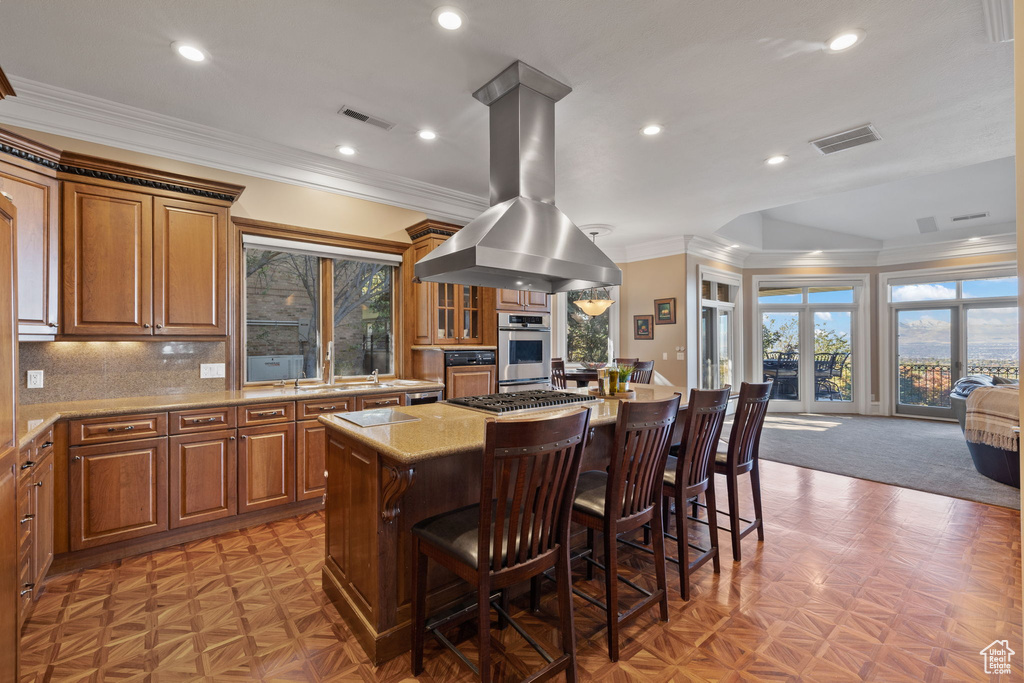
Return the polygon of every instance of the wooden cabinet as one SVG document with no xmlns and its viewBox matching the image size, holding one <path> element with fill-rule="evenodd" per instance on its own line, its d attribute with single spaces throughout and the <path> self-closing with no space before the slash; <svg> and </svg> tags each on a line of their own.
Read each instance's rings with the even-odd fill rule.
<svg viewBox="0 0 1024 683">
<path fill-rule="evenodd" d="M 244 513 L 293 502 L 295 498 L 295 424 L 291 422 L 285 424 L 238 428 L 239 443 L 238 448 L 238 513 Z"/>
<path fill-rule="evenodd" d="M 31 487 L 34 510 L 32 550 L 33 557 L 34 597 L 41 592 L 44 579 L 53 559 L 54 551 L 54 485 L 54 459 L 52 455 L 43 457 L 37 465 L 33 474 Z"/>
<path fill-rule="evenodd" d="M 18 301 L 18 335 L 53 335 L 58 331 L 59 315 L 58 303 L 59 273 L 59 192 L 55 172 L 45 166 L 12 156 L 0 155 L 0 190 L 10 195 L 18 213 L 17 247 Z M 0 129 L 0 143 L 32 155 L 36 158 L 55 162 L 60 158 L 57 151 Z"/>
<path fill-rule="evenodd" d="M 17 497 L 17 476 L 16 472 L 17 450 L 0 446 L 0 671 L 11 672 L 11 681 L 18 681 L 18 648 L 20 628 L 19 616 L 20 590 L 19 533 Z"/>
<path fill-rule="evenodd" d="M 241 406 L 237 407 L 237 422 L 240 427 L 252 426 L 290 422 L 294 420 L 295 408 L 295 402 L 278 403 Z"/>
<path fill-rule="evenodd" d="M 237 439 L 235 429 L 203 433 L 176 435 L 169 438 L 169 527 L 173 529 L 236 515 L 237 510 L 236 499 L 237 485 L 236 472 L 237 450 Z"/>
<path fill-rule="evenodd" d="M 16 210 L 11 201 L 0 195 L 0 672 L 8 672 L 9 680 L 18 680 L 19 672 L 18 652 L 19 636 L 19 576 L 18 485 L 17 466 L 19 455 L 16 439 L 17 341 L 15 264 Z"/>
<path fill-rule="evenodd" d="M 376 408 L 393 407 L 405 405 L 406 397 L 404 393 L 397 393 L 393 394 L 387 394 L 359 397 L 359 410 L 367 410 Z"/>
<path fill-rule="evenodd" d="M 167 438 L 155 438 L 129 442 L 69 447 L 70 504 L 69 508 L 70 546 L 73 551 L 135 538 L 168 530 L 167 481 Z"/>
<path fill-rule="evenodd" d="M 167 413 L 152 413 L 138 415 L 92 418 L 69 421 L 69 444 L 73 446 L 120 441 L 134 440 L 167 435 Z"/>
<path fill-rule="evenodd" d="M 550 312 L 550 304 L 549 295 L 542 292 L 499 289 L 496 296 L 496 309 L 502 311 Z"/>
<path fill-rule="evenodd" d="M 323 414 L 328 414 L 342 412 L 348 412 L 354 409 L 356 402 L 356 397 L 348 396 L 334 398 L 302 401 L 298 403 L 296 420 L 305 420 L 314 419 Z"/>
<path fill-rule="evenodd" d="M 325 457 L 326 447 L 326 426 L 315 420 L 297 422 L 296 447 L 296 496 L 298 500 L 307 500 L 323 496 L 326 492 L 326 480 L 325 475 L 326 461 Z"/>
<path fill-rule="evenodd" d="M 147 193 L 65 181 L 63 192 L 64 250 L 64 335 L 139 336 L 167 335 L 220 336 L 226 335 L 227 275 L 227 209 L 220 206 L 154 196 Z"/>
<path fill-rule="evenodd" d="M 183 434 L 235 428 L 236 422 L 236 408 L 231 406 L 197 409 L 182 411 L 174 411 L 169 414 L 169 420 L 170 434 Z"/>
<path fill-rule="evenodd" d="M 490 365 L 488 366 L 462 366 L 446 368 L 446 398 L 450 399 L 468 396 L 475 396 L 496 393 L 496 366 Z"/>
</svg>

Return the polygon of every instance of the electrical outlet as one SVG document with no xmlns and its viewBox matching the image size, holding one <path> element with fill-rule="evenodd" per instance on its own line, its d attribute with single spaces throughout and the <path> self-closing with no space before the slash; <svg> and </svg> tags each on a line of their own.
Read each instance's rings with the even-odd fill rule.
<svg viewBox="0 0 1024 683">
<path fill-rule="evenodd" d="M 26 382 L 27 388 L 44 388 L 44 371 L 40 370 L 36 371 L 27 371 L 27 380 Z"/>
<path fill-rule="evenodd" d="M 207 364 L 201 364 L 200 373 L 200 378 L 225 378 L 225 363 L 213 363 Z"/>
</svg>

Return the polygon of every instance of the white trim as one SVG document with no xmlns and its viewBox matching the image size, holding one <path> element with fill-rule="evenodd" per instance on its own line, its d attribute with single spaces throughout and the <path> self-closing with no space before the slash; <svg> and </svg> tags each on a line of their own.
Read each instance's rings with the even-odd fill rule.
<svg viewBox="0 0 1024 683">
<path fill-rule="evenodd" d="M 963 239 L 941 243 L 906 246 L 884 249 L 878 254 L 877 265 L 883 266 L 971 256 L 981 256 L 1008 253 L 1016 254 L 1016 234 L 988 235 L 977 242 L 969 242 Z"/>
<path fill-rule="evenodd" d="M 243 246 L 268 247 L 276 249 L 318 257 L 340 256 L 347 259 L 374 263 L 401 264 L 403 260 L 402 256 L 396 254 L 346 248 L 278 238 L 242 233 Z"/>
<path fill-rule="evenodd" d="M 723 302 L 721 307 L 733 310 L 733 328 L 732 332 L 733 364 L 732 379 L 734 388 L 745 376 L 745 359 L 742 351 L 745 325 L 744 316 L 742 277 L 740 273 L 720 269 L 698 263 L 696 288 L 697 317 L 692 322 L 696 326 L 695 345 L 696 352 L 687 356 L 687 363 L 694 366 L 687 368 L 688 377 L 694 377 L 690 384 L 700 387 L 702 372 L 703 341 L 699 331 L 704 303 L 702 292 L 702 283 L 705 279 L 735 287 L 735 297 L 733 302 Z"/>
<path fill-rule="evenodd" d="M 1014 41 L 1013 0 L 982 0 L 982 5 L 986 30 L 989 38 L 993 43 Z"/>
<path fill-rule="evenodd" d="M 4 101 L 2 118 L 6 123 L 87 141 L 266 179 L 424 212 L 430 217 L 453 222 L 467 222 L 489 207 L 484 198 L 351 163 L 129 106 L 70 90 L 21 78 L 10 77 L 19 97 Z"/>
</svg>

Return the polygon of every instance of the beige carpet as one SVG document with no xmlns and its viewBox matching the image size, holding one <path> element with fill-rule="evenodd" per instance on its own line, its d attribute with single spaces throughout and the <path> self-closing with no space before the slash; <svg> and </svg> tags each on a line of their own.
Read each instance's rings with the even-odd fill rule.
<svg viewBox="0 0 1024 683">
<path fill-rule="evenodd" d="M 1011 508 L 1020 509 L 1020 490 L 986 478 L 975 470 L 962 433 L 956 423 L 901 418 L 843 415 L 770 414 L 766 421 L 761 443 L 760 457 L 764 459 L 954 497 Z M 728 435 L 728 424 L 722 434 Z"/>
</svg>

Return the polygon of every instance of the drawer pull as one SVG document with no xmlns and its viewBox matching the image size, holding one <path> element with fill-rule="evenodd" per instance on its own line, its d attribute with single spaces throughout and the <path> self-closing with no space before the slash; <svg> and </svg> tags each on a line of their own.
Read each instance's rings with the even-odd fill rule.
<svg viewBox="0 0 1024 683">
<path fill-rule="evenodd" d="M 43 449 L 53 446 L 53 442 L 52 441 L 48 441 L 41 444 L 40 448 Z"/>
<path fill-rule="evenodd" d="M 20 468 L 22 470 L 28 469 L 35 466 L 37 463 L 34 461 L 29 460 L 22 464 Z"/>
<path fill-rule="evenodd" d="M 253 413 L 254 416 L 259 417 L 267 417 L 274 416 L 283 415 L 283 411 L 277 410 L 272 411 L 268 411 L 258 412 Z"/>
<path fill-rule="evenodd" d="M 128 425 L 124 427 L 108 427 L 106 432 L 130 431 L 134 430 L 135 426 L 133 425 Z"/>
<path fill-rule="evenodd" d="M 190 421 L 193 424 L 208 423 L 222 421 L 219 417 L 210 417 L 208 418 L 196 418 Z"/>
<path fill-rule="evenodd" d="M 20 596 L 23 597 L 33 592 L 34 587 L 34 583 L 26 583 L 24 590 L 20 591 Z"/>
<path fill-rule="evenodd" d="M 324 412 L 334 410 L 336 409 L 336 406 L 331 405 L 333 406 L 325 407 L 319 407 L 318 410 Z"/>
<path fill-rule="evenodd" d="M 19 524 L 24 524 L 34 519 L 35 515 L 33 514 L 27 514 L 20 520 Z"/>
<path fill-rule="evenodd" d="M 57 328 L 58 326 L 59 325 L 55 322 L 50 322 L 46 325 L 51 328 Z"/>
</svg>

